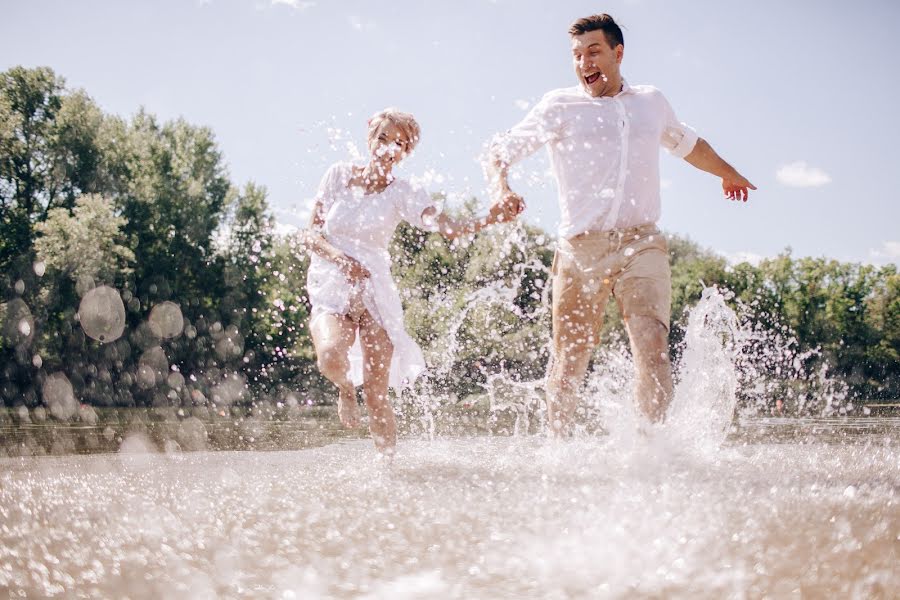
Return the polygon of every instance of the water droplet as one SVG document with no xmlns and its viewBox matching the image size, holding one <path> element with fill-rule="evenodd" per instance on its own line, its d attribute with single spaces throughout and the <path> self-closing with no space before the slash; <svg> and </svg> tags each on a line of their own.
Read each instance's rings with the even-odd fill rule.
<svg viewBox="0 0 900 600">
<path fill-rule="evenodd" d="M 32 361 L 33 366 L 37 368 L 41 368 L 43 363 L 42 358 L 39 354 L 37 354 L 33 356 Z"/>
<path fill-rule="evenodd" d="M 46 264 L 42 261 L 38 261 L 33 264 L 33 269 L 35 273 L 38 277 L 42 277 L 46 270 Z"/>
<path fill-rule="evenodd" d="M 108 342 L 116 340 L 122 335 L 125 325 L 125 308 L 118 291 L 108 286 L 100 286 L 92 289 L 85 294 L 80 304 L 78 313 L 80 323 L 85 334 L 93 339 L 103 342 Z"/>
<path fill-rule="evenodd" d="M 624 250 L 624 256 L 628 257 L 632 256 L 635 252 L 635 250 L 634 249 L 629 247 Z"/>
<path fill-rule="evenodd" d="M 164 381 L 169 368 L 168 360 L 163 349 L 159 346 L 154 346 L 145 351 L 139 359 L 138 363 L 137 380 L 140 387 L 147 389 L 155 386 L 158 381 Z"/>
<path fill-rule="evenodd" d="M 123 441 L 119 449 L 120 454 L 139 455 L 137 456 L 155 453 L 156 449 L 150 439 L 144 433 L 136 432 L 128 435 Z"/>
<path fill-rule="evenodd" d="M 246 391 L 245 381 L 242 376 L 235 373 L 231 373 L 225 377 L 222 381 L 213 388 L 211 395 L 211 399 L 217 404 L 222 405 L 230 405 L 243 398 Z"/>
<path fill-rule="evenodd" d="M 72 417 L 76 411 L 77 405 L 72 386 L 65 374 L 61 372 L 57 372 L 50 375 L 45 381 L 42 387 L 42 397 L 45 403 L 54 417 L 60 420 L 66 420 Z"/>
<path fill-rule="evenodd" d="M 11 300 L 5 305 L 0 305 L 0 315 L 5 313 L 2 325 L 2 337 L 14 346 L 30 342 L 30 337 L 33 330 L 34 319 L 27 304 L 20 298 L 16 297 Z"/>
<path fill-rule="evenodd" d="M 166 301 L 154 306 L 148 319 L 151 330 L 155 335 L 163 339 L 168 339 L 176 337 L 180 335 L 184 327 L 184 321 L 182 313 L 178 305 L 170 301 Z"/>
<path fill-rule="evenodd" d="M 83 297 L 91 290 L 95 288 L 95 282 L 93 278 L 89 276 L 82 276 L 77 279 L 75 289 L 78 296 Z"/>
<path fill-rule="evenodd" d="M 14 288 L 17 294 L 21 295 L 22 294 L 23 294 L 25 290 L 25 286 L 24 281 L 20 280 L 16 281 Z"/>
<path fill-rule="evenodd" d="M 167 378 L 167 383 L 169 387 L 175 390 L 179 390 L 183 387 L 184 383 L 184 378 L 182 374 L 178 372 L 171 372 Z"/>
</svg>

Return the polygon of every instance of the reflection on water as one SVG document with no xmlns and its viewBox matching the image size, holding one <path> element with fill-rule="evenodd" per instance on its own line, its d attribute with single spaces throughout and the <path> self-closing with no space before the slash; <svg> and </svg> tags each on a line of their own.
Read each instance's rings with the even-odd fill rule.
<svg viewBox="0 0 900 600">
<path fill-rule="evenodd" d="M 457 598 L 730 597 L 891 597 L 900 586 L 900 450 L 878 435 L 861 444 L 730 444 L 713 452 L 688 446 L 663 430 L 624 441 L 608 435 L 554 443 L 541 436 L 406 440 L 392 465 L 377 460 L 368 440 L 345 441 L 318 448 L 288 452 L 155 454 L 136 443 L 132 454 L 0 459 L 0 589 L 32 596 L 77 595 L 110 597 Z"/>
</svg>

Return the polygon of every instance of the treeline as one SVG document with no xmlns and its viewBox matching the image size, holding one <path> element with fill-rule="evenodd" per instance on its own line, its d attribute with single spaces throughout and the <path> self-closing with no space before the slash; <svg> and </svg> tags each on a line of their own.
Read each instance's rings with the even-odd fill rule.
<svg viewBox="0 0 900 600">
<path fill-rule="evenodd" d="M 305 327 L 306 306 L 302 301 L 304 264 L 288 246 L 276 247 L 265 189 L 251 182 L 239 187 L 230 179 L 212 130 L 179 120 L 163 123 L 143 109 L 129 119 L 104 113 L 84 91 L 66 89 L 63 79 L 47 68 L 14 68 L 0 74 L 0 283 L 3 305 L 0 392 L 6 405 L 42 403 L 48 374 L 64 373 L 78 401 L 102 405 L 202 403 L 217 393 L 229 402 L 247 398 L 245 381 L 267 383 L 313 377 Z M 116 291 L 111 294 L 89 294 L 102 285 Z"/>
<path fill-rule="evenodd" d="M 37 406 L 64 398 L 60 416 L 74 403 L 188 407 L 247 402 L 261 397 L 286 402 L 328 402 L 333 391 L 317 374 L 307 327 L 309 308 L 305 295 L 306 259 L 292 237 L 275 237 L 265 188 L 251 182 L 240 186 L 232 182 L 212 131 L 179 120 L 162 123 L 143 110 L 129 119 L 104 113 L 84 91 L 70 89 L 49 69 L 14 68 L 0 75 L 0 396 L 6 406 Z M 553 243 L 543 231 L 520 223 L 500 227 L 454 244 L 407 226 L 399 228 L 392 247 L 395 274 L 404 294 L 409 330 L 421 341 L 433 366 L 429 384 L 459 394 L 477 391 L 487 374 L 503 369 L 524 380 L 540 377 L 546 363 L 549 331 L 548 282 Z M 788 352 L 768 366 L 772 378 L 801 378 L 825 368 L 861 398 L 900 398 L 900 277 L 895 266 L 879 267 L 783 255 L 757 265 L 735 265 L 685 239 L 670 235 L 673 271 L 673 324 L 698 300 L 704 284 L 733 291 L 733 303 L 750 327 L 781 339 Z M 604 330 L 610 340 L 623 330 L 613 304 Z M 680 329 L 674 326 L 673 351 L 680 351 Z"/>
</svg>

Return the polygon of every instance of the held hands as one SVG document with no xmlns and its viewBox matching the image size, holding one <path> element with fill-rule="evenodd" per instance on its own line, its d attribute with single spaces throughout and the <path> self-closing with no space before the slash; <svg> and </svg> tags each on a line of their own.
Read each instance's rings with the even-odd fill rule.
<svg viewBox="0 0 900 600">
<path fill-rule="evenodd" d="M 511 221 L 515 219 L 525 208 L 524 198 L 507 188 L 500 196 L 490 208 L 489 219 L 491 222 L 500 223 Z"/>
<path fill-rule="evenodd" d="M 735 171 L 734 174 L 722 179 L 722 185 L 725 197 L 734 201 L 747 201 L 749 197 L 749 190 L 756 190 L 757 188 L 745 178 Z"/>
<path fill-rule="evenodd" d="M 351 257 L 345 255 L 337 261 L 338 267 L 350 283 L 354 285 L 370 277 L 370 273 L 360 262 Z"/>
</svg>

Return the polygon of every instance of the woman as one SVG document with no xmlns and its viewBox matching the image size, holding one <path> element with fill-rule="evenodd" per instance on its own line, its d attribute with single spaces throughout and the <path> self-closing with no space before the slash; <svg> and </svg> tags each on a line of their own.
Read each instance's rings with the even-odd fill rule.
<svg viewBox="0 0 900 600">
<path fill-rule="evenodd" d="M 449 239 L 477 232 L 486 226 L 515 218 L 517 206 L 513 203 L 493 205 L 487 218 L 459 222 L 439 212 L 426 191 L 392 175 L 393 167 L 410 153 L 419 140 L 419 126 L 410 114 L 387 108 L 368 121 L 368 148 L 371 156 L 366 166 L 340 162 L 329 168 L 322 180 L 315 202 L 310 226 L 303 239 L 311 255 L 307 286 L 312 309 L 310 327 L 320 371 L 339 388 L 338 414 L 345 428 L 358 425 L 355 386 L 362 384 L 369 415 L 369 427 L 377 449 L 390 454 L 396 443 L 396 423 L 388 397 L 388 386 L 397 388 L 410 383 L 426 368 L 422 351 L 405 330 L 400 296 L 391 277 L 388 245 L 400 220 L 427 230 L 437 231 Z"/>
</svg>

